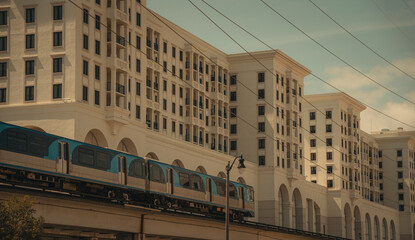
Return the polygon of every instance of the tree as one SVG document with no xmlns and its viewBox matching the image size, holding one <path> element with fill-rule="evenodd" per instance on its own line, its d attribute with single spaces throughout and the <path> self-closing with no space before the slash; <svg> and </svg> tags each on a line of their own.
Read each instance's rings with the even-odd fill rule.
<svg viewBox="0 0 415 240">
<path fill-rule="evenodd" d="M 34 215 L 36 211 L 32 208 L 33 206 L 34 199 L 26 195 L 23 199 L 14 198 L 8 201 L 4 202 L 0 202 L 0 240 L 18 240 L 22 239 L 29 240 L 37 240 L 41 238 L 42 228 L 44 221 L 43 217 L 36 218 Z"/>
</svg>

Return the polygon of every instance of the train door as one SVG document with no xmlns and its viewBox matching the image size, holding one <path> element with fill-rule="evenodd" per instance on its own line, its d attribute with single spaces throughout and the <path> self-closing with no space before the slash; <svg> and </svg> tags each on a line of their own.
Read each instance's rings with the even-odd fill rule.
<svg viewBox="0 0 415 240">
<path fill-rule="evenodd" d="M 58 144 L 58 150 L 59 154 L 57 164 L 57 172 L 62 173 L 69 174 L 70 170 L 69 150 L 69 143 L 61 141 L 59 141 Z"/>
<path fill-rule="evenodd" d="M 167 193 L 170 194 L 174 194 L 174 192 L 173 171 L 171 168 L 167 168 Z"/>
<path fill-rule="evenodd" d="M 118 157 L 119 165 L 119 171 L 118 175 L 119 183 L 125 185 L 127 184 L 127 168 L 126 157 L 122 156 L 120 156 Z"/>
<path fill-rule="evenodd" d="M 239 187 L 240 189 L 240 199 L 242 200 L 239 200 L 243 203 L 241 205 L 242 209 L 245 209 L 245 196 L 244 198 L 245 194 L 244 189 L 243 187 Z"/>
<path fill-rule="evenodd" d="M 213 198 L 212 200 L 212 179 L 210 178 L 206 178 L 207 188 L 206 187 L 207 192 L 206 195 L 207 193 L 207 198 L 206 200 L 210 202 L 212 202 Z"/>
</svg>

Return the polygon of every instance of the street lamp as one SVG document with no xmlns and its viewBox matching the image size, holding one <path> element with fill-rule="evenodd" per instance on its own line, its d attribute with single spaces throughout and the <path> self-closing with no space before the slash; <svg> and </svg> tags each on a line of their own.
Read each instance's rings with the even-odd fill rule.
<svg viewBox="0 0 415 240">
<path fill-rule="evenodd" d="M 226 240 L 229 240 L 229 188 L 230 182 L 229 178 L 230 172 L 236 160 L 239 158 L 238 169 L 242 169 L 246 168 L 244 164 L 244 159 L 242 155 L 242 153 L 240 156 L 236 156 L 231 165 L 229 160 L 228 163 L 226 167 L 226 207 L 225 226 L 226 236 Z"/>
</svg>

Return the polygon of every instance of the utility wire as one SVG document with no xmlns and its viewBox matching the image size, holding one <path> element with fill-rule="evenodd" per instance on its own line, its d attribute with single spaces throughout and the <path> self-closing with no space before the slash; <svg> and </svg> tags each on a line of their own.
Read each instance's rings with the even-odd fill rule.
<svg viewBox="0 0 415 240">
<path fill-rule="evenodd" d="M 289 20 L 281 14 L 278 11 L 263 0 L 258 0 L 263 3 L 275 13 L 281 17 L 287 22 L 310 39 L 321 47 L 333 56 L 342 62 L 347 65 L 360 74 L 379 86 L 399 97 L 414 105 L 415 105 L 415 102 L 410 100 L 411 99 L 406 98 L 392 90 L 388 88 L 382 84 L 378 82 L 352 65 L 343 59 L 327 48 L 308 34 L 302 30 Z"/>
<path fill-rule="evenodd" d="M 372 48 L 370 47 L 365 43 L 348 30 L 321 8 L 312 0 L 309 0 L 315 7 L 330 19 L 338 26 L 341 28 L 356 40 L 372 52 L 379 57 L 399 71 L 410 78 L 415 81 L 415 78 L 397 66 L 388 60 L 377 52 Z"/>
<path fill-rule="evenodd" d="M 409 5 L 405 0 L 402 0 L 402 1 L 412 13 L 415 17 L 415 12 Z"/>
<path fill-rule="evenodd" d="M 202 1 L 211 8 L 219 14 L 231 22 L 242 30 L 246 33 L 248 34 L 276 53 L 278 53 L 279 52 L 258 37 L 253 34 L 231 19 L 214 7 L 208 3 L 204 0 L 200 0 Z M 361 101 L 362 104 L 376 112 L 385 116 L 391 119 L 403 124 L 407 126 L 415 129 L 415 126 L 404 122 L 384 113 L 381 111 L 369 105 L 362 102 Z M 330 83 L 318 76 L 313 73 L 309 74 L 313 76 L 324 83 L 328 85 L 334 89 L 340 92 L 344 92 Z M 321 113 L 324 115 L 326 114 L 317 108 L 312 104 L 304 97 L 301 97 Z M 288 59 L 290 62 L 295 63 L 292 59 Z M 350 97 L 349 95 L 344 93 Z"/>
<path fill-rule="evenodd" d="M 399 26 L 392 21 L 392 20 L 386 13 L 376 2 L 376 0 L 371 0 L 371 1 L 385 17 L 386 18 L 396 27 L 407 40 L 411 42 L 414 47 L 415 47 L 415 42 L 411 39 L 409 37 Z"/>
<path fill-rule="evenodd" d="M 252 124 L 251 124 L 244 119 L 231 113 L 232 116 L 234 116 L 244 122 L 251 127 L 258 131 L 260 130 L 257 128 Z M 147 56 L 147 53 L 146 53 L 140 49 L 133 45 L 127 40 L 126 39 L 126 43 L 127 43 L 133 48 L 134 48 L 142 53 L 143 53 L 143 55 Z M 328 169 L 322 166 L 303 156 L 304 159 L 310 162 L 326 171 Z M 106 28 L 108 30 L 113 33 L 117 36 L 119 36 L 117 33 L 106 25 L 101 22 L 100 24 Z M 84 9 L 75 3 L 74 4 L 73 0 L 69 0 L 73 5 L 84 12 Z M 334 173 L 331 173 L 335 176 L 340 177 L 338 178 L 345 180 L 347 183 L 348 179 Z M 276 142 L 279 142 L 274 137 L 269 135 L 270 134 L 265 134 L 266 136 L 270 138 Z M 194 87 L 189 83 L 185 81 L 182 81 L 186 84 L 193 89 L 197 89 Z M 161 66 L 162 66 L 162 64 L 152 59 L 149 59 Z M 87 13 L 90 18 L 95 19 L 95 17 L 89 13 Z M 166 70 L 170 72 L 173 76 L 173 71 L 167 68 Z M 290 151 L 294 154 L 298 154 L 292 151 Z M 293 121 L 294 125 L 295 121 Z M 146 7 L 145 8 L 148 10 Z"/>
</svg>

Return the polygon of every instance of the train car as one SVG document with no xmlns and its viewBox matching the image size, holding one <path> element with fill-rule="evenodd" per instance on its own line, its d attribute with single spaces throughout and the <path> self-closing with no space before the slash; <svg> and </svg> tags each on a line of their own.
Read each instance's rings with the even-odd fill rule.
<svg viewBox="0 0 415 240">
<path fill-rule="evenodd" d="M 223 179 L 215 177 L 122 152 L 96 146 L 0 122 L 0 178 L 6 181 L 22 183 L 89 196 L 99 197 L 155 207 L 185 210 L 217 215 L 223 215 L 225 202 L 225 188 L 226 184 Z M 253 187 L 231 181 L 230 188 L 230 203 L 232 215 L 237 218 L 254 216 L 254 210 Z"/>
</svg>

